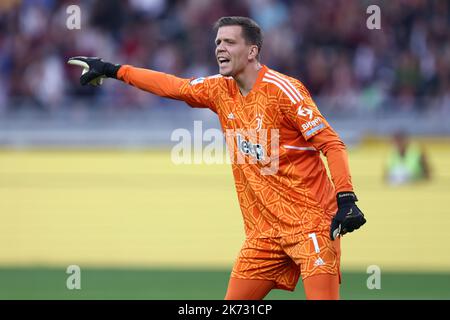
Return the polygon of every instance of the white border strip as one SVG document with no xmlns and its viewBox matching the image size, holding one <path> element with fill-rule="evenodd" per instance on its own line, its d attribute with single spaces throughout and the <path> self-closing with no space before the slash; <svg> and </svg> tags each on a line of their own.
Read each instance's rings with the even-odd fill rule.
<svg viewBox="0 0 450 320">
<path fill-rule="evenodd" d="M 273 70 L 268 70 L 268 72 L 266 74 L 268 73 L 269 74 L 279 79 L 297 93 L 298 97 L 303 100 L 304 99 L 302 95 L 296 87 L 287 79 L 274 72 Z"/>
<path fill-rule="evenodd" d="M 317 149 L 313 147 L 302 147 L 287 145 L 283 145 L 283 147 L 287 149 L 291 149 L 303 151 L 317 151 Z"/>
<path fill-rule="evenodd" d="M 273 80 L 276 81 L 281 85 L 288 90 L 297 102 L 300 102 L 301 100 L 301 99 L 297 93 L 293 90 L 292 91 L 292 87 L 288 85 L 281 79 L 267 72 L 265 75 L 265 77 Z"/>
<path fill-rule="evenodd" d="M 269 79 L 267 78 L 263 78 L 263 82 L 268 82 L 274 84 L 284 92 L 289 98 L 293 104 L 294 104 L 298 103 L 296 101 L 291 94 L 287 91 L 286 90 L 278 81 Z"/>
</svg>

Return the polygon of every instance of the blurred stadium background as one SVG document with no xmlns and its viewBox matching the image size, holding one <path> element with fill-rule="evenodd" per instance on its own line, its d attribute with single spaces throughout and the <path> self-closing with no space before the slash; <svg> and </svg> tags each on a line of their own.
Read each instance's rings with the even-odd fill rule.
<svg viewBox="0 0 450 320">
<path fill-rule="evenodd" d="M 174 165 L 170 156 L 172 131 L 177 128 L 193 130 L 193 120 L 201 120 L 204 128 L 217 128 L 219 124 L 212 112 L 191 109 L 182 103 L 161 99 L 114 81 L 107 81 L 102 88 L 80 87 L 78 70 L 65 64 L 69 56 L 96 55 L 113 62 L 131 64 L 187 77 L 216 74 L 212 25 L 218 17 L 228 15 L 250 16 L 258 22 L 266 33 L 262 61 L 270 67 L 302 80 L 310 90 L 321 110 L 348 145 L 351 168 L 360 206 L 369 219 L 366 227 L 343 240 L 342 299 L 450 299 L 450 212 L 444 200 L 450 196 L 450 7 L 448 1 L 401 0 L 389 1 L 305 1 L 243 0 L 239 1 L 111 0 L 106 1 L 4 0 L 0 3 L 0 270 L 0 299 L 220 299 L 224 296 L 230 270 L 243 239 L 243 227 L 229 165 Z M 432 170 L 432 181 L 406 186 L 393 187 L 382 183 L 383 171 L 388 157 L 390 135 L 404 129 L 427 150 Z M 72 4 L 81 6 L 82 30 L 68 30 L 66 8 Z M 381 7 L 381 30 L 368 30 L 366 7 L 375 3 Z M 66 268 L 73 264 L 81 266 L 81 290 L 68 290 Z M 373 264 L 381 268 L 381 290 L 368 290 L 366 269 Z M 299 299 L 304 297 L 300 282 L 294 294 L 275 290 L 268 299 Z"/>
</svg>

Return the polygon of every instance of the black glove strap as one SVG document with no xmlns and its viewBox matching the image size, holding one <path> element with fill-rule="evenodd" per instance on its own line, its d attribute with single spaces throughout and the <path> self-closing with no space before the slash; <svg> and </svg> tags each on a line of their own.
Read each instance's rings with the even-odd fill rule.
<svg viewBox="0 0 450 320">
<path fill-rule="evenodd" d="M 354 192 L 341 192 L 337 193 L 336 197 L 337 199 L 338 207 L 344 206 L 349 204 L 353 204 L 358 200 Z"/>
<path fill-rule="evenodd" d="M 104 74 L 106 77 L 113 78 L 117 78 L 117 73 L 121 66 L 122 65 L 116 64 L 116 65 L 109 63 L 105 63 L 104 68 Z"/>
</svg>

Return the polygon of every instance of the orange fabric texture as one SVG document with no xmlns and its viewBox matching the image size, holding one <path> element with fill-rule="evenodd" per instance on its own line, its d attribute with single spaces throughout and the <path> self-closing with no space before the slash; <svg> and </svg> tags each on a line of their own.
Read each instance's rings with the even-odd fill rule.
<svg viewBox="0 0 450 320">
<path fill-rule="evenodd" d="M 340 238 L 333 241 L 329 238 L 327 227 L 323 226 L 322 231 L 308 234 L 301 234 L 280 238 L 256 238 L 246 239 L 233 268 L 232 277 L 243 279 L 253 279 L 270 280 L 276 283 L 275 288 L 293 291 L 295 288 L 300 276 L 304 280 L 310 277 L 322 274 L 334 275 L 340 277 Z"/>
<path fill-rule="evenodd" d="M 249 94 L 242 96 L 234 79 L 218 75 L 204 78 L 192 79 L 184 79 L 158 72 L 125 65 L 119 69 L 118 78 L 132 85 L 160 96 L 184 101 L 193 107 L 208 108 L 217 114 L 226 137 L 228 148 L 233 161 L 232 167 L 238 197 L 244 221 L 246 238 L 275 238 L 317 232 L 325 225 L 328 229 L 332 216 L 337 212 L 337 207 L 335 195 L 337 191 L 353 191 L 345 147 L 341 140 L 321 114 L 304 85 L 299 81 L 263 66 L 259 72 L 257 80 Z M 326 155 L 333 182 L 329 179 L 323 162 L 320 157 L 320 150 Z"/>
</svg>

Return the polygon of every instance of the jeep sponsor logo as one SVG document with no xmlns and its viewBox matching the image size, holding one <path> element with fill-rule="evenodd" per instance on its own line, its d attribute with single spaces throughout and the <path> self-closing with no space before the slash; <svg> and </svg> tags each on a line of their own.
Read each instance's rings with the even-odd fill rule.
<svg viewBox="0 0 450 320">
<path fill-rule="evenodd" d="M 308 130 L 306 129 L 312 128 L 318 125 L 318 124 L 322 122 L 322 120 L 318 117 L 317 117 L 311 121 L 309 121 L 303 124 L 302 127 L 303 131 Z"/>
<path fill-rule="evenodd" d="M 239 134 L 236 134 L 237 140 L 237 144 L 239 151 L 240 151 L 246 155 L 249 155 L 259 161 L 263 160 L 265 155 L 265 151 L 262 145 L 260 144 L 255 144 L 249 141 L 245 140 L 243 136 Z"/>
</svg>

